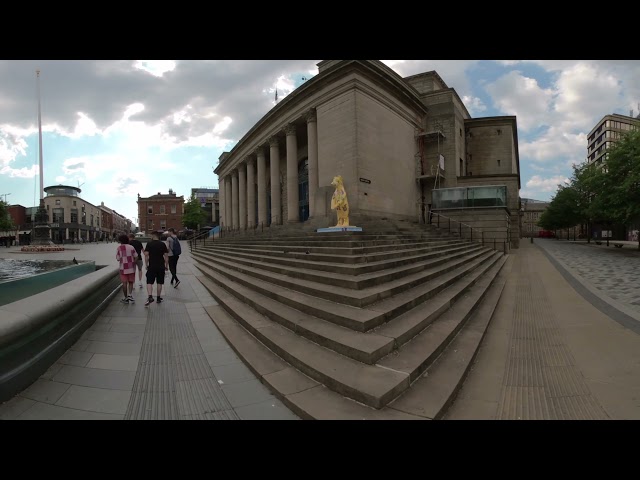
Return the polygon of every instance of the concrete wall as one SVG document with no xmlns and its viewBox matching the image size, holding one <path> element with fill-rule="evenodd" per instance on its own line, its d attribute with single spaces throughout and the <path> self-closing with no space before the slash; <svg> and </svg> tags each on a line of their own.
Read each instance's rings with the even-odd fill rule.
<svg viewBox="0 0 640 480">
<path fill-rule="evenodd" d="M 438 213 L 444 216 L 439 219 L 437 215 L 432 215 L 432 224 L 438 225 L 439 220 L 439 229 L 449 232 L 449 225 L 452 233 L 459 232 L 464 239 L 471 239 L 476 242 L 484 241 L 484 245 L 491 247 L 495 246 L 497 250 L 504 250 L 504 243 L 508 241 L 514 230 L 509 231 L 511 226 L 509 220 L 509 214 L 507 210 L 503 208 L 474 208 L 472 209 L 456 209 L 434 210 L 434 213 Z M 507 244 L 507 249 L 515 248 L 511 237 L 511 245 Z M 473 233 L 469 227 L 474 228 Z"/>
<path fill-rule="evenodd" d="M 469 157 L 469 162 L 467 175 L 478 176 L 484 175 L 511 174 L 517 172 L 515 149 L 513 138 L 513 129 L 510 123 L 492 123 L 492 125 L 474 125 L 474 120 L 467 120 L 466 127 L 468 132 L 467 139 L 467 153 Z"/>
<path fill-rule="evenodd" d="M 318 146 L 318 169 L 319 187 L 329 186 L 335 176 L 340 175 L 344 178 L 346 191 L 350 201 L 352 196 L 357 197 L 355 185 L 358 181 L 357 172 L 357 144 L 356 121 L 356 94 L 354 88 L 318 106 L 316 110 L 317 114 Z"/>
<path fill-rule="evenodd" d="M 474 177 L 462 177 L 458 179 L 458 187 L 470 186 L 493 185 L 506 185 L 507 189 L 507 205 L 510 215 L 511 234 L 512 248 L 519 248 L 520 226 L 519 203 L 519 196 L 518 179 L 517 175 L 495 175 L 480 177 L 472 176 Z"/>
<path fill-rule="evenodd" d="M 349 180 L 349 195 L 351 211 L 355 213 L 371 213 L 398 216 L 415 216 L 416 204 L 419 192 L 416 180 L 415 155 L 415 123 L 411 123 L 370 95 L 363 91 L 356 91 L 356 110 L 357 168 L 356 177 Z M 360 182 L 360 178 L 370 180 L 372 183 Z"/>
</svg>

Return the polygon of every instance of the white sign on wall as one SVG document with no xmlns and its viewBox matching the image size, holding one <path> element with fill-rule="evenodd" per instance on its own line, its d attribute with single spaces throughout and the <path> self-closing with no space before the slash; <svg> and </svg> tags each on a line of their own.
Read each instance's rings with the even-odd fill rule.
<svg viewBox="0 0 640 480">
<path fill-rule="evenodd" d="M 445 169 L 444 162 L 444 156 L 441 154 L 439 154 L 439 166 L 442 171 L 446 170 Z"/>
</svg>

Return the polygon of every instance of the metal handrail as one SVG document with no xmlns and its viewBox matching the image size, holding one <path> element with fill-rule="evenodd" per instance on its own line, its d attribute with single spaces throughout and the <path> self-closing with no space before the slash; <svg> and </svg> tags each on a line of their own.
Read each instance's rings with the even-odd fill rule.
<svg viewBox="0 0 640 480">
<path fill-rule="evenodd" d="M 484 232 L 503 232 L 503 230 L 495 229 L 488 230 L 475 228 L 467 224 L 438 213 L 431 211 L 428 214 L 427 224 L 434 225 L 433 216 L 437 216 L 436 228 L 440 228 L 440 218 L 446 219 L 448 224 L 448 232 L 452 234 L 451 221 L 458 223 L 458 234 L 461 239 L 463 238 L 463 226 L 468 227 L 470 234 L 469 240 L 473 243 L 473 232 L 476 231 L 476 238 L 480 238 L 480 243 L 484 246 L 485 245 Z M 503 242 L 503 251 L 507 253 L 507 243 L 510 243 L 510 230 L 507 228 L 505 232 L 507 234 L 507 238 Z M 493 238 L 493 249 L 497 251 L 496 237 Z"/>
</svg>

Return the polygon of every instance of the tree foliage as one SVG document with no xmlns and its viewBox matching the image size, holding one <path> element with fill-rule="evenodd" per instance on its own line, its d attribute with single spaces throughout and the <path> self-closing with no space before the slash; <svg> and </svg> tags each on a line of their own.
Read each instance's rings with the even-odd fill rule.
<svg viewBox="0 0 640 480">
<path fill-rule="evenodd" d="M 640 220 L 640 128 L 627 133 L 609 149 L 606 164 L 602 167 L 587 163 L 573 167 L 573 174 L 568 183 L 560 185 L 548 208 L 543 212 L 538 223 L 542 228 L 550 230 L 569 228 L 578 224 L 595 222 L 629 224 Z"/>
<path fill-rule="evenodd" d="M 4 201 L 0 200 L 0 230 L 5 231 L 10 230 L 14 228 L 13 222 L 10 216 L 7 208 L 8 206 Z"/>
<path fill-rule="evenodd" d="M 185 202 L 183 220 L 183 225 L 191 229 L 196 229 L 207 219 L 207 214 L 201 206 L 199 201 L 193 193 L 189 200 L 190 201 Z"/>
</svg>

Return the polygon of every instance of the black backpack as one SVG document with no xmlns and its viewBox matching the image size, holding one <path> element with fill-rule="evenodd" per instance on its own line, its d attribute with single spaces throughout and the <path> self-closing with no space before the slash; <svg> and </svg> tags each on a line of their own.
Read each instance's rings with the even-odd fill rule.
<svg viewBox="0 0 640 480">
<path fill-rule="evenodd" d="M 173 240 L 172 245 L 172 251 L 173 255 L 178 256 L 181 254 L 181 246 L 179 241 L 177 237 L 173 237 L 172 240 Z"/>
</svg>

